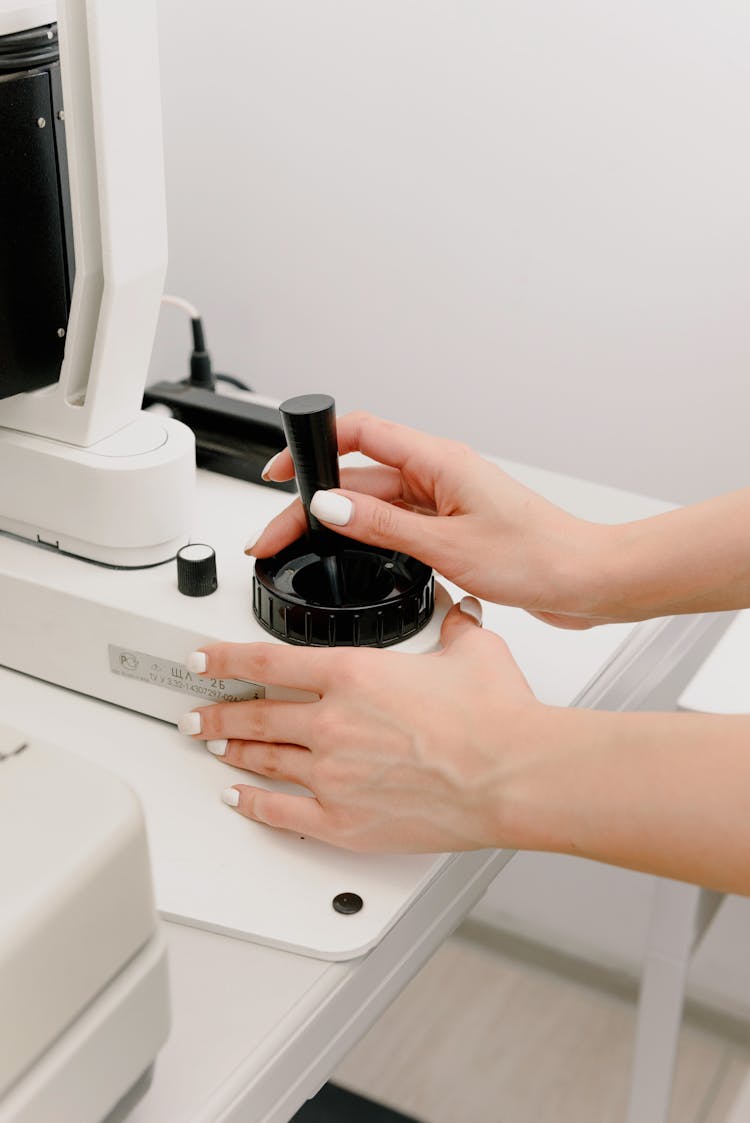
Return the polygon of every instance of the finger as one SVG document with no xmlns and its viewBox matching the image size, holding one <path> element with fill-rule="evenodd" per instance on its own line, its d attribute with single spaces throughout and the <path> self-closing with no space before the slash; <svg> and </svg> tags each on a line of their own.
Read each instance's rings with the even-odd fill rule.
<svg viewBox="0 0 750 1123">
<path fill-rule="evenodd" d="M 492 689 L 513 689 L 533 700 L 533 692 L 504 639 L 493 631 L 482 627 L 481 619 L 482 605 L 475 597 L 465 596 L 459 603 L 454 605 L 444 619 L 441 629 L 442 650 L 437 656 L 453 653 L 460 658 L 472 660 L 478 675 L 491 669 L 500 674 Z"/>
<path fill-rule="evenodd" d="M 270 521 L 256 541 L 247 545 L 245 549 L 246 554 L 260 558 L 272 556 L 302 536 L 308 529 L 301 501 L 297 499 L 278 515 Z M 400 473 L 394 469 L 381 466 L 343 469 L 341 473 L 341 481 L 344 487 L 354 491 L 366 492 L 388 501 L 396 501 L 402 499 L 402 486 Z"/>
<path fill-rule="evenodd" d="M 297 745 L 259 742 L 235 739 L 229 740 L 212 741 L 208 747 L 211 752 L 225 763 L 272 779 L 289 781 L 310 788 L 312 761 L 309 750 Z M 224 752 L 216 751 L 223 746 Z"/>
<path fill-rule="evenodd" d="M 262 470 L 261 474 L 261 478 L 265 480 L 272 480 L 276 482 L 282 482 L 290 480 L 294 475 L 294 468 L 292 458 L 288 449 L 286 447 L 271 457 Z"/>
<path fill-rule="evenodd" d="M 482 607 L 479 601 L 473 597 L 466 596 L 458 603 L 454 604 L 445 617 L 441 626 L 440 639 L 443 649 L 446 650 L 466 636 L 474 636 L 482 627 Z"/>
<path fill-rule="evenodd" d="M 360 451 L 380 463 L 400 468 L 417 453 L 429 453 L 441 440 L 416 430 L 375 416 L 359 410 L 337 419 L 337 440 L 339 456 L 354 451 Z M 271 458 L 262 471 L 263 478 L 279 482 L 290 479 L 294 474 L 292 459 L 289 450 L 285 448 Z"/>
<path fill-rule="evenodd" d="M 378 547 L 409 553 L 423 561 L 440 569 L 451 538 L 455 540 L 460 537 L 456 521 L 462 516 L 452 516 L 450 520 L 450 535 L 445 536 L 449 519 L 415 512 L 369 495 L 338 490 L 316 491 L 311 502 L 311 511 L 319 521 L 343 536 Z"/>
<path fill-rule="evenodd" d="M 304 836 L 321 837 L 325 834 L 325 813 L 315 797 L 296 796 L 268 791 L 247 785 L 236 785 L 224 790 L 221 794 L 222 800 L 245 817 L 270 826 L 294 832 Z"/>
<path fill-rule="evenodd" d="M 403 490 L 401 473 L 396 469 L 381 465 L 352 468 L 342 468 L 340 475 L 341 487 L 351 491 L 369 494 L 387 501 L 394 501 L 403 498 Z"/>
<path fill-rule="evenodd" d="M 254 700 L 241 702 L 219 703 L 197 709 L 182 718 L 178 724 L 180 731 L 208 740 L 242 740 L 303 745 L 307 743 L 310 732 L 311 709 L 318 703 L 288 702 L 269 700 Z"/>
<path fill-rule="evenodd" d="M 416 458 L 426 462 L 437 462 L 440 458 L 440 450 L 453 443 L 361 411 L 342 416 L 337 422 L 337 435 L 339 454 L 343 455 L 353 451 L 360 451 L 380 463 L 400 469 Z"/>
<path fill-rule="evenodd" d="M 255 542 L 248 543 L 244 551 L 247 555 L 259 558 L 271 557 L 306 533 L 307 526 L 304 511 L 300 500 L 297 499 L 271 520 Z"/>
<path fill-rule="evenodd" d="M 341 488 L 346 490 L 370 495 L 388 502 L 395 503 L 408 509 L 434 514 L 436 509 L 433 501 L 425 503 L 426 495 L 415 496 L 411 489 L 407 487 L 404 478 L 399 470 L 381 465 L 342 469 L 340 474 Z"/>
<path fill-rule="evenodd" d="M 307 647 L 268 643 L 217 643 L 208 645 L 190 654 L 185 662 L 188 670 L 203 677 L 222 679 L 237 679 L 248 682 L 287 687 L 322 694 L 334 681 L 341 658 L 341 649 Z"/>
</svg>

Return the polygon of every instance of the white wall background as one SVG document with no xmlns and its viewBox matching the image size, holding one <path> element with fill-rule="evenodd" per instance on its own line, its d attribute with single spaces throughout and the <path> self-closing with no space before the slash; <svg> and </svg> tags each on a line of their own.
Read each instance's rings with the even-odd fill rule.
<svg viewBox="0 0 750 1123">
<path fill-rule="evenodd" d="M 453 434 L 488 451 L 682 502 L 741 485 L 750 479 L 747 427 L 750 410 L 750 6 L 742 0 L 305 0 L 160 0 L 171 249 L 169 286 L 201 305 L 218 366 L 246 375 L 260 391 L 280 396 L 320 388 L 336 394 L 340 410 L 364 407 L 436 432 Z M 172 309 L 164 314 L 151 375 L 179 377 L 184 369 L 186 329 Z"/>
<path fill-rule="evenodd" d="M 486 451 L 673 500 L 688 501 L 750 482 L 750 6 L 743 0 L 441 0 L 160 0 L 171 255 L 168 287 L 201 306 L 217 367 L 248 377 L 259 391 L 280 397 L 312 390 L 333 392 L 342 411 L 360 406 L 435 432 L 455 435 Z M 652 880 L 563 857 L 526 855 L 511 865 L 478 913 L 499 926 L 613 965 L 636 969 L 647 928 Z M 698 996 L 750 1015 L 749 902 L 732 901 L 700 955 L 692 987 Z M 188 333 L 177 311 L 164 312 L 151 377 L 182 377 Z"/>
</svg>

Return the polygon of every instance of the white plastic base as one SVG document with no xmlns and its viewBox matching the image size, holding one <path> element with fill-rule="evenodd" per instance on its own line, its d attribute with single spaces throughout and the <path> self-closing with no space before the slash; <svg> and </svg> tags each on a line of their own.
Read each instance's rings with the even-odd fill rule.
<svg viewBox="0 0 750 1123">
<path fill-rule="evenodd" d="M 169 918 L 326 958 L 345 960 L 373 946 L 450 857 L 430 855 L 358 855 L 247 822 L 219 801 L 222 788 L 251 778 L 208 754 L 202 743 L 133 718 L 131 734 L 114 742 L 105 722 L 92 742 L 79 730 L 77 749 L 124 777 L 139 794 L 147 817 L 158 909 Z M 247 538 L 290 501 L 289 495 L 202 472 L 192 538 L 212 545 L 217 553 L 218 591 L 198 599 L 179 594 L 175 562 L 143 570 L 111 570 L 0 535 L 0 664 L 174 724 L 182 714 L 206 702 L 235 697 L 306 698 L 310 695 L 262 684 L 207 682 L 186 671 L 187 653 L 213 640 L 278 642 L 255 622 L 251 609 L 252 561 L 243 554 Z M 439 588 L 434 618 L 422 632 L 397 647 L 399 651 L 425 652 L 437 648 L 441 621 L 451 599 Z M 332 897 L 344 891 L 360 893 L 366 906 L 359 914 L 343 916 L 332 909 Z M 254 776 L 252 782 L 271 787 L 273 783 Z M 59 721 L 67 725 L 61 701 Z"/>
<path fill-rule="evenodd" d="M 0 530 L 60 551 L 106 565 L 129 568 L 150 566 L 169 560 L 188 540 L 194 500 L 195 461 L 194 436 L 187 427 L 176 421 L 141 413 L 130 425 L 87 449 L 0 427 Z"/>
</svg>

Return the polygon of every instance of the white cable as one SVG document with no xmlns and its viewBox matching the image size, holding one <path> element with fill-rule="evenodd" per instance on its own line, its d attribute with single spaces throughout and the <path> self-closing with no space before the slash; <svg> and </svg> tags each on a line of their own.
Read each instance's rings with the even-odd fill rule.
<svg viewBox="0 0 750 1123">
<path fill-rule="evenodd" d="M 176 295 L 164 294 L 161 299 L 163 304 L 168 304 L 179 308 L 186 312 L 192 319 L 200 319 L 200 314 L 196 307 L 185 299 Z"/>
</svg>

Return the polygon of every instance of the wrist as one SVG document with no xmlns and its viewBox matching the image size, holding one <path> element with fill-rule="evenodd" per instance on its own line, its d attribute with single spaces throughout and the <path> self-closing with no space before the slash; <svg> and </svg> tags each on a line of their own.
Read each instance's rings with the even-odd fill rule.
<svg viewBox="0 0 750 1123">
<path fill-rule="evenodd" d="M 606 793 L 597 793 L 598 776 L 609 738 L 608 721 L 614 715 L 593 711 L 547 706 L 540 703 L 523 713 L 508 750 L 500 786 L 502 790 L 496 796 L 495 845 L 589 856 L 590 844 L 587 834 L 598 806 L 606 807 Z"/>
<path fill-rule="evenodd" d="M 653 519 L 623 524 L 583 524 L 576 537 L 574 550 L 567 551 L 567 608 L 563 610 L 594 623 L 634 622 L 677 611 L 698 611 L 700 608 L 680 607 L 680 600 L 688 600 L 678 587 L 685 575 L 680 569 L 679 548 L 659 539 L 665 537 L 662 527 Z"/>
<path fill-rule="evenodd" d="M 497 750 L 502 765 L 493 790 L 488 789 L 489 802 L 494 818 L 492 825 L 492 846 L 529 850 L 555 850 L 556 831 L 553 822 L 554 777 L 564 766 L 566 751 L 558 716 L 563 717 L 565 711 L 539 703 L 515 714 L 516 722 L 503 724 L 503 745 Z"/>
<path fill-rule="evenodd" d="M 750 716 L 665 713 L 620 713 L 547 707 L 535 714 L 536 727 L 526 752 L 516 755 L 516 766 L 507 770 L 496 828 L 497 845 L 574 855 L 731 892 L 750 893 L 746 856 L 750 847 L 750 830 L 746 795 L 750 781 L 750 761 L 745 751 L 750 733 Z"/>
<path fill-rule="evenodd" d="M 750 488 L 690 507 L 685 507 L 633 522 L 599 528 L 598 575 L 593 585 L 596 601 L 592 612 L 609 620 L 631 621 L 681 613 L 714 612 L 746 607 L 750 600 Z"/>
<path fill-rule="evenodd" d="M 627 614 L 626 592 L 627 564 L 623 564 L 621 552 L 622 546 L 617 533 L 620 527 L 590 523 L 577 519 L 572 520 L 561 528 L 560 544 L 555 549 L 556 570 L 552 603 L 537 606 L 542 611 L 593 623 L 616 622 L 634 618 Z"/>
</svg>

